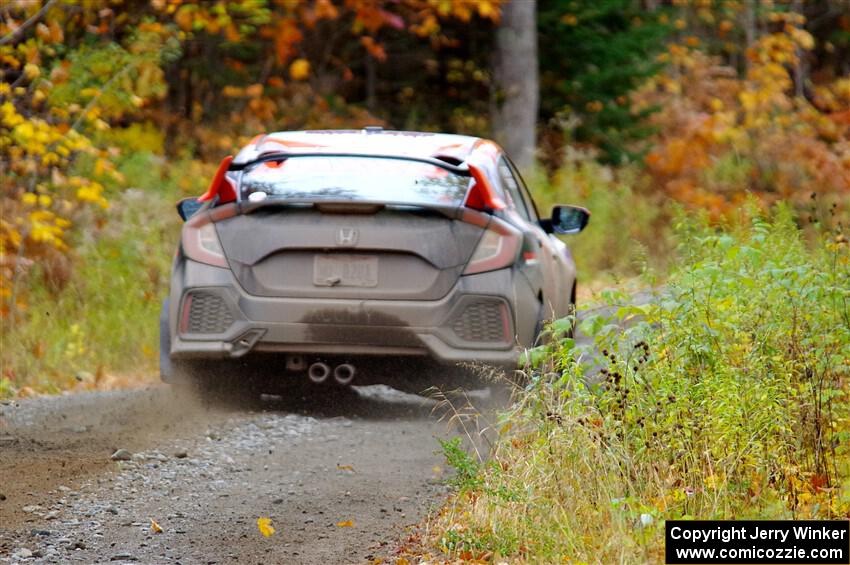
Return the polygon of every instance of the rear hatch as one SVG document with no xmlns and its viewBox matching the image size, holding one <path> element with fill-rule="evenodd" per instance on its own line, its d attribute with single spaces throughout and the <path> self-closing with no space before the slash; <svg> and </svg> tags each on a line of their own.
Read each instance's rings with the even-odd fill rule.
<svg viewBox="0 0 850 565">
<path fill-rule="evenodd" d="M 404 299 L 435 300 L 447 295 L 462 273 L 484 231 L 482 227 L 451 218 L 435 210 L 419 206 L 400 209 L 378 207 L 369 213 L 328 213 L 319 206 L 301 207 L 265 206 L 247 214 L 243 214 L 218 222 L 216 227 L 224 251 L 233 272 L 245 290 L 253 295 L 273 297 L 301 297 L 361 299 Z"/>
<path fill-rule="evenodd" d="M 470 173 L 442 160 L 370 155 L 330 154 L 270 154 L 243 168 L 238 187 L 243 213 L 215 224 L 228 263 L 245 290 L 257 296 L 368 299 L 407 299 L 434 300 L 445 296 L 457 281 L 483 233 L 483 228 L 456 219 L 470 185 Z"/>
</svg>

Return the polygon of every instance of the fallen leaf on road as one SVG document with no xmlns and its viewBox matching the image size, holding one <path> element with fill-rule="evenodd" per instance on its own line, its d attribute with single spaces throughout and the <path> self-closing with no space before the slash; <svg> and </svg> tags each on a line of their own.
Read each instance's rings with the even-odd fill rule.
<svg viewBox="0 0 850 565">
<path fill-rule="evenodd" d="M 257 519 L 257 525 L 260 532 L 264 537 L 269 537 L 275 533 L 275 528 L 271 524 L 271 519 L 266 517 L 261 517 Z"/>
<path fill-rule="evenodd" d="M 341 465 L 337 464 L 337 469 L 340 470 L 349 471 L 354 472 L 354 467 L 351 465 Z"/>
<path fill-rule="evenodd" d="M 348 521 L 342 521 L 335 524 L 339 527 L 353 527 L 355 523 L 351 520 L 346 520 Z"/>
<path fill-rule="evenodd" d="M 155 533 L 162 533 L 163 531 L 162 527 L 153 519 L 151 517 L 150 521 L 151 525 L 151 530 Z"/>
</svg>

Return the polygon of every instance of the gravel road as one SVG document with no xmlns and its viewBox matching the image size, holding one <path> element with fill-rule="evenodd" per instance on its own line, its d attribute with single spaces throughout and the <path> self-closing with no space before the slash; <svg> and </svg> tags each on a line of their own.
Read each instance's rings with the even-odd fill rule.
<svg viewBox="0 0 850 565">
<path fill-rule="evenodd" d="M 365 387 L 355 394 L 304 401 L 268 397 L 248 407 L 215 407 L 162 385 L 142 389 L 75 394 L 10 402 L 0 405 L 0 562 L 97 563 L 360 563 L 389 555 L 408 529 L 444 499 L 443 466 L 436 439 L 452 433 L 434 414 L 434 401 L 402 394 L 386 387 Z M 270 517 L 276 534 L 264 538 L 256 526 L 258 517 Z M 116 462 L 112 456 L 119 448 L 123 451 Z M 151 519 L 163 530 L 156 534 Z"/>
<path fill-rule="evenodd" d="M 217 406 L 162 385 L 139 389 L 64 395 L 0 403 L 0 563 L 324 563 L 363 563 L 389 557 L 411 528 L 445 499 L 443 458 L 438 453 L 438 438 L 461 434 L 458 429 L 450 429 L 436 402 L 381 386 L 359 388 L 351 394 L 328 398 L 321 394 L 306 399 L 267 397 L 249 406 Z M 469 398 L 476 411 L 488 418 L 495 409 L 484 393 Z M 257 518 L 270 517 L 276 533 L 266 538 L 259 533 Z M 628 302 L 638 304 L 651 300 L 651 293 L 633 294 Z M 614 308 L 607 306 L 584 312 L 609 314 Z M 155 533 L 152 519 L 162 531 Z"/>
</svg>

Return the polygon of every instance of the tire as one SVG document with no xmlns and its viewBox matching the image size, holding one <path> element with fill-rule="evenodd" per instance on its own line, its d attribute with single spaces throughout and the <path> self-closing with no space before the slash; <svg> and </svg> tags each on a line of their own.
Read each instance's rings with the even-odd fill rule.
<svg viewBox="0 0 850 565">
<path fill-rule="evenodd" d="M 170 355 L 171 341 L 169 318 L 169 299 L 165 299 L 162 304 L 160 316 L 159 363 L 160 377 L 162 382 L 172 385 L 173 389 L 180 394 L 187 393 L 218 401 L 235 397 L 233 387 L 227 387 L 224 379 L 218 377 L 212 362 L 207 360 L 179 359 L 172 359 Z"/>
<path fill-rule="evenodd" d="M 175 371 L 175 367 L 170 357 L 171 340 L 169 322 L 169 299 L 167 298 L 163 301 L 159 321 L 159 369 L 162 382 L 169 383 L 174 383 L 176 379 Z"/>
<path fill-rule="evenodd" d="M 541 299 L 541 303 L 538 312 L 537 321 L 535 327 L 533 336 L 532 347 L 535 347 L 542 344 L 541 339 L 541 335 L 544 329 L 546 324 L 544 303 Z"/>
<path fill-rule="evenodd" d="M 568 338 L 574 338 L 576 333 L 577 319 L 576 293 L 577 289 L 577 282 L 574 282 L 571 292 L 570 301 L 570 315 L 574 315 L 570 330 L 566 333 Z"/>
<path fill-rule="evenodd" d="M 162 382 L 183 387 L 191 387 L 204 378 L 207 369 L 201 361 L 171 359 L 170 355 L 171 341 L 169 318 L 169 299 L 163 301 L 160 316 L 159 363 L 160 377 Z"/>
</svg>

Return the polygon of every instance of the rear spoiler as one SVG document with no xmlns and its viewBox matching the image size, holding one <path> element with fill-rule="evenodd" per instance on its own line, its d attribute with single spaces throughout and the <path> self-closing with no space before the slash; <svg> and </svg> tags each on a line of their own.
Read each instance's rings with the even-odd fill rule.
<svg viewBox="0 0 850 565">
<path fill-rule="evenodd" d="M 408 202 L 358 200 L 354 201 L 343 199 L 324 199 L 306 198 L 288 199 L 267 199 L 259 202 L 241 201 L 237 203 L 238 213 L 249 214 L 264 208 L 314 208 L 327 213 L 358 213 L 371 214 L 387 208 L 401 210 L 425 210 L 432 211 L 451 219 L 463 220 L 466 209 L 460 206 L 437 204 L 412 204 Z"/>
<path fill-rule="evenodd" d="M 497 194 L 484 171 L 479 167 L 470 163 L 462 163 L 458 165 L 436 158 L 357 153 L 302 152 L 296 153 L 275 152 L 266 154 L 244 163 L 233 163 L 233 156 L 228 156 L 223 159 L 206 193 L 197 200 L 204 202 L 213 201 L 217 197 L 220 204 L 238 201 L 236 188 L 226 176 L 226 172 L 237 172 L 260 163 L 281 161 L 286 159 L 298 157 L 355 157 L 400 160 L 424 163 L 441 168 L 460 176 L 472 177 L 474 181 L 463 200 L 463 207 L 490 213 L 506 208 L 505 202 Z M 383 205 L 395 207 L 423 207 L 433 209 L 445 214 L 445 209 L 459 211 L 459 207 L 435 205 L 421 206 L 395 202 L 374 202 L 358 201 L 357 204 L 372 205 Z M 249 211 L 256 208 L 245 205 L 250 204 L 266 205 L 271 204 L 280 205 L 282 201 L 268 201 L 270 202 L 251 203 L 239 202 L 241 210 Z M 321 204 L 340 204 L 352 205 L 351 201 L 320 200 Z M 315 200 L 308 201 L 288 200 L 282 202 L 297 204 L 317 203 Z"/>
<path fill-rule="evenodd" d="M 289 158 L 302 157 L 354 157 L 409 161 L 427 163 L 444 169 L 461 176 L 472 176 L 470 170 L 465 164 L 455 165 L 443 160 L 435 158 L 391 155 L 362 153 L 336 152 L 299 152 L 295 153 L 279 152 L 266 153 L 255 159 L 242 163 L 229 163 L 228 171 L 239 171 L 259 163 L 281 161 Z"/>
</svg>

